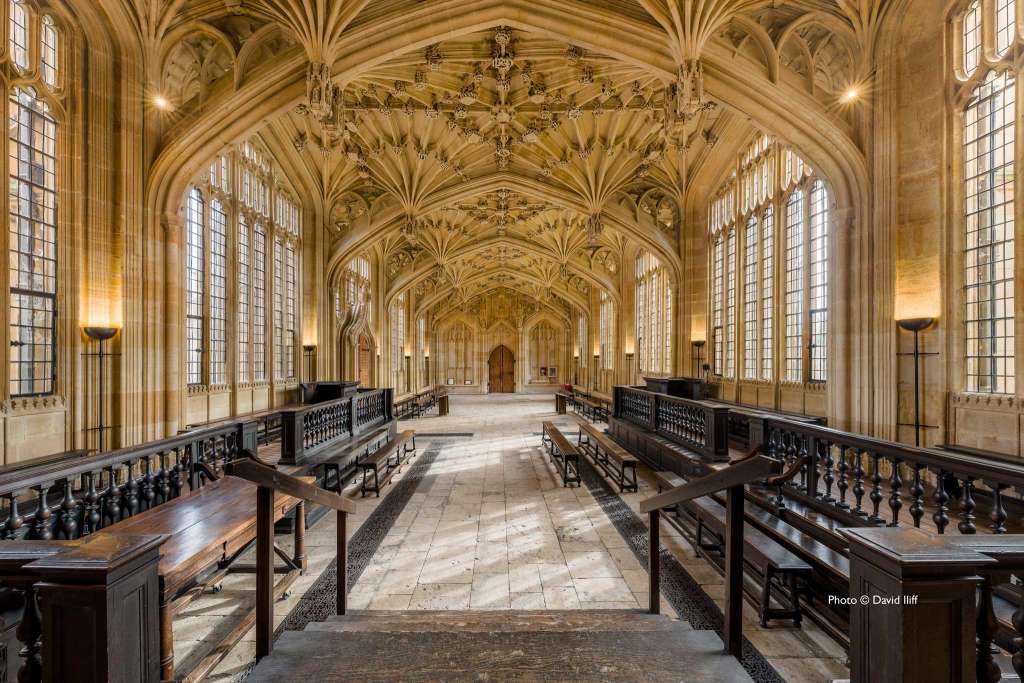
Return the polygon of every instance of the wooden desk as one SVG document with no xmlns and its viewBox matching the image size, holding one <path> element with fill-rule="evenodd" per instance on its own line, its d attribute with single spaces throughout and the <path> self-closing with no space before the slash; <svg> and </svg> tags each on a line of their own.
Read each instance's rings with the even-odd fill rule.
<svg viewBox="0 0 1024 683">
<path fill-rule="evenodd" d="M 232 566 L 256 538 L 256 485 L 235 477 L 224 476 L 192 493 L 101 530 L 96 534 L 168 534 L 172 537 L 161 546 L 159 565 L 161 680 L 195 681 L 214 668 L 251 627 L 255 621 L 254 609 L 194 668 L 180 677 L 175 675 L 172 623 L 175 616 L 208 587 L 218 584 L 228 572 L 254 573 L 256 566 Z M 274 570 L 284 575 L 275 586 L 275 598 L 279 598 L 305 568 L 304 543 L 304 524 L 295 524 L 295 551 L 290 559 L 282 551 L 278 556 L 285 560 L 285 567 Z M 275 522 L 296 507 L 296 520 L 303 519 L 302 501 L 283 494 L 276 494 L 274 508 Z"/>
</svg>

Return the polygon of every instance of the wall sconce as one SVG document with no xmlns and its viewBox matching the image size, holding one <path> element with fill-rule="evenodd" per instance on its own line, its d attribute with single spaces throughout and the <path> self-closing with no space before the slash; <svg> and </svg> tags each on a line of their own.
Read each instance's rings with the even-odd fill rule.
<svg viewBox="0 0 1024 683">
<path fill-rule="evenodd" d="M 913 351 L 908 353 L 900 353 L 896 354 L 912 356 L 914 365 L 914 416 L 915 446 L 921 446 L 921 428 L 934 428 L 934 425 L 925 425 L 921 423 L 920 390 L 920 360 L 923 356 L 939 354 L 937 352 L 925 353 L 920 350 L 919 339 L 920 334 L 933 326 L 938 320 L 934 317 L 917 317 L 897 320 L 898 327 L 913 333 Z"/>
<path fill-rule="evenodd" d="M 113 354 L 104 354 L 104 342 L 113 338 L 118 332 L 120 328 L 109 326 L 90 326 L 82 327 L 84 333 L 88 338 L 98 342 L 98 352 L 94 354 L 88 353 L 82 355 L 95 355 L 98 359 L 98 370 L 99 374 L 98 389 L 98 425 L 94 428 L 98 433 L 98 449 L 100 453 L 104 452 L 106 432 L 104 399 L 105 395 L 105 379 L 104 358 Z"/>
</svg>

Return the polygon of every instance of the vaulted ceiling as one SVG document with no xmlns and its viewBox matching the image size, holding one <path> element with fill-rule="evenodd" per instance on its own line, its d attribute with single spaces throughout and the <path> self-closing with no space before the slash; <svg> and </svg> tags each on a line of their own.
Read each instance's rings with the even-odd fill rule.
<svg viewBox="0 0 1024 683">
<path fill-rule="evenodd" d="M 593 287 L 613 294 L 630 239 L 670 260 L 677 259 L 687 194 L 702 175 L 717 174 L 755 130 L 756 113 L 725 106 L 705 84 L 703 61 L 709 53 L 757 82 L 792 91 L 840 131 L 850 130 L 851 114 L 837 104 L 841 91 L 869 76 L 871 49 L 885 3 L 872 0 L 566 0 L 582 14 L 651 34 L 651 49 L 664 52 L 677 65 L 675 79 L 623 55 L 622 47 L 610 43 L 604 52 L 560 40 L 563 30 L 522 30 L 480 19 L 483 28 L 455 32 L 425 46 L 407 45 L 405 18 L 431 4 L 414 0 L 122 0 L 133 3 L 142 36 L 154 44 L 159 66 L 153 87 L 175 103 L 164 133 L 169 141 L 227 103 L 245 85 L 291 77 L 293 63 L 304 63 L 305 94 L 287 106 L 268 101 L 266 115 L 255 132 L 287 168 L 300 169 L 307 200 L 315 202 L 327 228 L 329 262 L 338 265 L 357 253 L 375 251 L 382 259 L 388 297 L 414 290 L 423 309 L 443 313 L 499 289 L 563 315 L 582 305 Z M 348 36 L 369 34 L 390 47 L 386 55 L 340 77 L 333 67 Z"/>
</svg>

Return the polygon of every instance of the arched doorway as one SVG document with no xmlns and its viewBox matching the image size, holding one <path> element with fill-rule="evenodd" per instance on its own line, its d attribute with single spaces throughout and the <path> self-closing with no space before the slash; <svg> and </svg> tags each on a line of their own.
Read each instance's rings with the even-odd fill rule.
<svg viewBox="0 0 1024 683">
<path fill-rule="evenodd" d="M 357 353 L 358 353 L 358 377 L 360 385 L 364 387 L 371 387 L 371 352 L 370 341 L 367 335 L 363 334 L 359 338 Z"/>
<path fill-rule="evenodd" d="M 515 358 L 510 349 L 503 345 L 498 345 L 491 353 L 488 361 L 489 369 L 489 393 L 513 393 L 515 384 L 514 375 Z"/>
</svg>

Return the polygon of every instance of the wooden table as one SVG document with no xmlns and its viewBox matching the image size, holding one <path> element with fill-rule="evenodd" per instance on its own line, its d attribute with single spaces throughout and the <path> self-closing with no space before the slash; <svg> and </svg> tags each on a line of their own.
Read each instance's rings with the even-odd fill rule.
<svg viewBox="0 0 1024 683">
<path fill-rule="evenodd" d="M 175 677 L 172 623 L 175 615 L 209 587 L 218 584 L 228 572 L 255 573 L 255 565 L 239 565 L 235 562 L 256 539 L 256 485 L 232 476 L 223 476 L 188 495 L 180 497 L 102 530 L 96 534 L 168 534 L 172 537 L 162 545 L 159 565 L 161 680 L 198 681 L 214 667 L 255 623 L 255 609 L 246 614 L 241 623 L 190 671 Z M 275 598 L 279 598 L 306 567 L 304 551 L 304 524 L 295 524 L 295 551 L 290 558 L 281 550 L 277 554 L 286 564 L 274 570 L 284 575 L 275 586 Z M 303 501 L 284 494 L 276 494 L 273 511 L 275 522 L 285 516 L 292 508 L 296 508 L 296 519 L 303 519 Z"/>
</svg>

